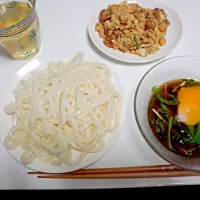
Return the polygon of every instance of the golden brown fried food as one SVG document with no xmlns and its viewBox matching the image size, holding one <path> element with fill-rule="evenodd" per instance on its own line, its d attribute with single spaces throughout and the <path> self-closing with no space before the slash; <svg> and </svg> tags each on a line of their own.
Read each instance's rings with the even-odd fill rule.
<svg viewBox="0 0 200 200">
<path fill-rule="evenodd" d="M 154 9 L 144 8 L 135 3 L 130 3 L 130 4 L 125 1 L 119 4 L 108 5 L 107 9 L 102 10 L 99 15 L 99 21 L 96 25 L 95 30 L 99 33 L 99 37 L 103 39 L 105 45 L 109 47 L 123 52 L 127 52 L 141 56 L 146 56 L 150 54 L 153 54 L 159 50 L 161 46 L 166 45 L 166 33 L 170 23 L 168 19 L 166 14 L 163 9 L 156 8 Z"/>
</svg>

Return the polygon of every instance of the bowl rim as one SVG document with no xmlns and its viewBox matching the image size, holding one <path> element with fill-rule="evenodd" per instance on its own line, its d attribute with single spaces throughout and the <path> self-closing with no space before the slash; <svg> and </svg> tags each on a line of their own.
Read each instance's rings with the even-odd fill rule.
<svg viewBox="0 0 200 200">
<path fill-rule="evenodd" d="M 145 134 L 140 124 L 137 113 L 136 108 L 136 102 L 140 87 L 142 83 L 148 74 L 156 68 L 160 66 L 159 65 L 170 60 L 172 60 L 182 58 L 187 58 L 200 59 L 200 56 L 190 55 L 179 55 L 181 56 L 176 56 L 170 57 L 159 62 L 154 65 L 143 75 L 138 84 L 135 91 L 134 100 L 133 104 L 132 104 L 135 117 L 136 122 L 140 132 L 145 140 L 146 142 L 153 151 L 163 159 L 169 163 L 173 164 L 181 168 L 183 168 L 191 171 L 200 172 L 200 168 L 198 171 L 196 168 L 194 170 L 192 167 L 184 166 L 167 158 L 164 156 L 158 151 L 156 149 L 149 141 L 145 135 Z M 173 154 L 178 155 L 173 152 L 172 152 Z M 167 149 L 166 149 L 166 150 L 170 151 Z M 196 158 L 199 159 L 200 159 L 200 158 Z"/>
</svg>

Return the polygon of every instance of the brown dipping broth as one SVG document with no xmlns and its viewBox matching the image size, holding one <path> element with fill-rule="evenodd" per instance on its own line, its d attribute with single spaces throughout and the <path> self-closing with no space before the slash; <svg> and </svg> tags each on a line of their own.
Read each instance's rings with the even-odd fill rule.
<svg viewBox="0 0 200 200">
<path fill-rule="evenodd" d="M 159 141 L 169 150 L 181 156 L 191 158 L 195 158 L 200 157 L 200 142 L 196 142 L 193 138 L 194 138 L 195 134 L 198 134 L 198 125 L 192 126 L 188 126 L 183 123 L 179 122 L 176 117 L 177 113 L 178 104 L 177 97 L 179 90 L 183 87 L 187 87 L 200 86 L 200 82 L 195 81 L 191 79 L 181 79 L 177 80 L 173 80 L 164 84 L 157 88 L 154 87 L 152 90 L 153 94 L 150 99 L 148 107 L 148 118 L 150 126 L 154 134 Z M 168 105 L 172 103 L 174 105 Z"/>
</svg>

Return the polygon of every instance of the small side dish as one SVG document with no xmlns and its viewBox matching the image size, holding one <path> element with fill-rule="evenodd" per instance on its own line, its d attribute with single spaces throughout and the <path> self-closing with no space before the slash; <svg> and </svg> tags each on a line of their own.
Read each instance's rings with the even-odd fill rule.
<svg viewBox="0 0 200 200">
<path fill-rule="evenodd" d="M 191 158 L 195 158 L 200 157 L 200 81 L 195 80 L 191 79 L 181 79 L 177 80 L 173 80 L 165 83 L 158 87 L 153 87 L 152 90 L 153 94 L 150 100 L 148 108 L 148 118 L 150 126 L 153 132 L 158 139 L 166 148 L 175 153 L 181 156 Z"/>
<path fill-rule="evenodd" d="M 129 3 L 125 1 L 123 3 L 110 5 L 105 9 L 102 10 L 99 15 L 99 21 L 96 25 L 94 30 L 98 32 L 99 37 L 103 39 L 104 43 L 107 47 L 122 51 L 122 52 L 126 53 L 126 52 L 144 57 L 150 54 L 153 54 L 160 50 L 160 47 L 166 45 L 166 35 L 170 22 L 167 18 L 167 15 L 163 9 L 157 8 L 153 9 L 147 8 L 142 7 L 136 3 Z"/>
</svg>

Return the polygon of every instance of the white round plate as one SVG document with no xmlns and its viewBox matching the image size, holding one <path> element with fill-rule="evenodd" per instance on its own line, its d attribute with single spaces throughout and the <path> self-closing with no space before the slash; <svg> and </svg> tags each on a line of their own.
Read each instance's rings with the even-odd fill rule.
<svg viewBox="0 0 200 200">
<path fill-rule="evenodd" d="M 99 10 L 92 17 L 89 23 L 88 27 L 88 31 L 91 39 L 97 48 L 107 55 L 117 60 L 130 63 L 143 63 L 152 62 L 156 60 L 160 59 L 169 54 L 176 46 L 180 40 L 182 33 L 182 23 L 180 18 L 176 11 L 166 5 L 157 3 L 151 0 L 138 0 L 140 1 L 135 1 L 141 6 L 147 8 L 152 8 L 152 9 L 157 7 L 163 9 L 166 13 L 171 24 L 170 25 L 167 31 L 166 37 L 166 41 L 167 41 L 165 46 L 161 47 L 159 51 L 152 55 L 148 55 L 147 57 L 140 57 L 140 56 L 128 53 L 124 53 L 118 50 L 115 50 L 106 46 L 103 42 L 103 40 L 98 36 L 98 32 L 95 31 L 95 26 L 98 21 L 99 14 L 102 9 L 105 9 L 105 7 L 99 8 Z M 134 1 L 127 1 L 130 2 L 136 2 Z"/>
<path fill-rule="evenodd" d="M 0 104 L 0 123 L 1 129 L 0 138 L 4 144 L 4 139 L 10 131 L 12 124 L 10 116 L 4 113 L 4 106 L 8 104 L 14 100 L 12 93 L 12 91 L 20 80 L 28 77 L 31 71 L 37 71 L 46 68 L 48 62 L 54 60 L 59 60 L 68 61 L 65 56 L 48 55 L 41 58 L 36 58 L 29 62 L 17 71 L 13 77 L 5 84 L 4 91 L 1 95 Z M 124 103 L 121 118 L 119 129 L 115 132 L 112 133 L 105 137 L 106 147 L 101 152 L 95 153 L 89 153 L 81 162 L 74 166 L 60 165 L 62 166 L 54 166 L 37 159 L 31 164 L 27 166 L 28 168 L 39 171 L 50 173 L 58 173 L 69 172 L 84 168 L 89 165 L 93 163 L 99 159 L 107 153 L 116 142 L 119 137 L 121 132 L 122 132 L 123 126 L 125 119 L 125 103 Z M 15 150 L 8 150 L 9 154 L 16 160 L 20 163 L 20 158 L 23 151 L 20 147 Z M 118 90 L 124 98 L 125 101 L 124 93 L 120 83 L 116 76 L 113 73 L 112 80 Z M 84 60 L 90 61 L 94 61 L 99 62 L 94 56 L 90 55 L 85 55 Z"/>
</svg>

